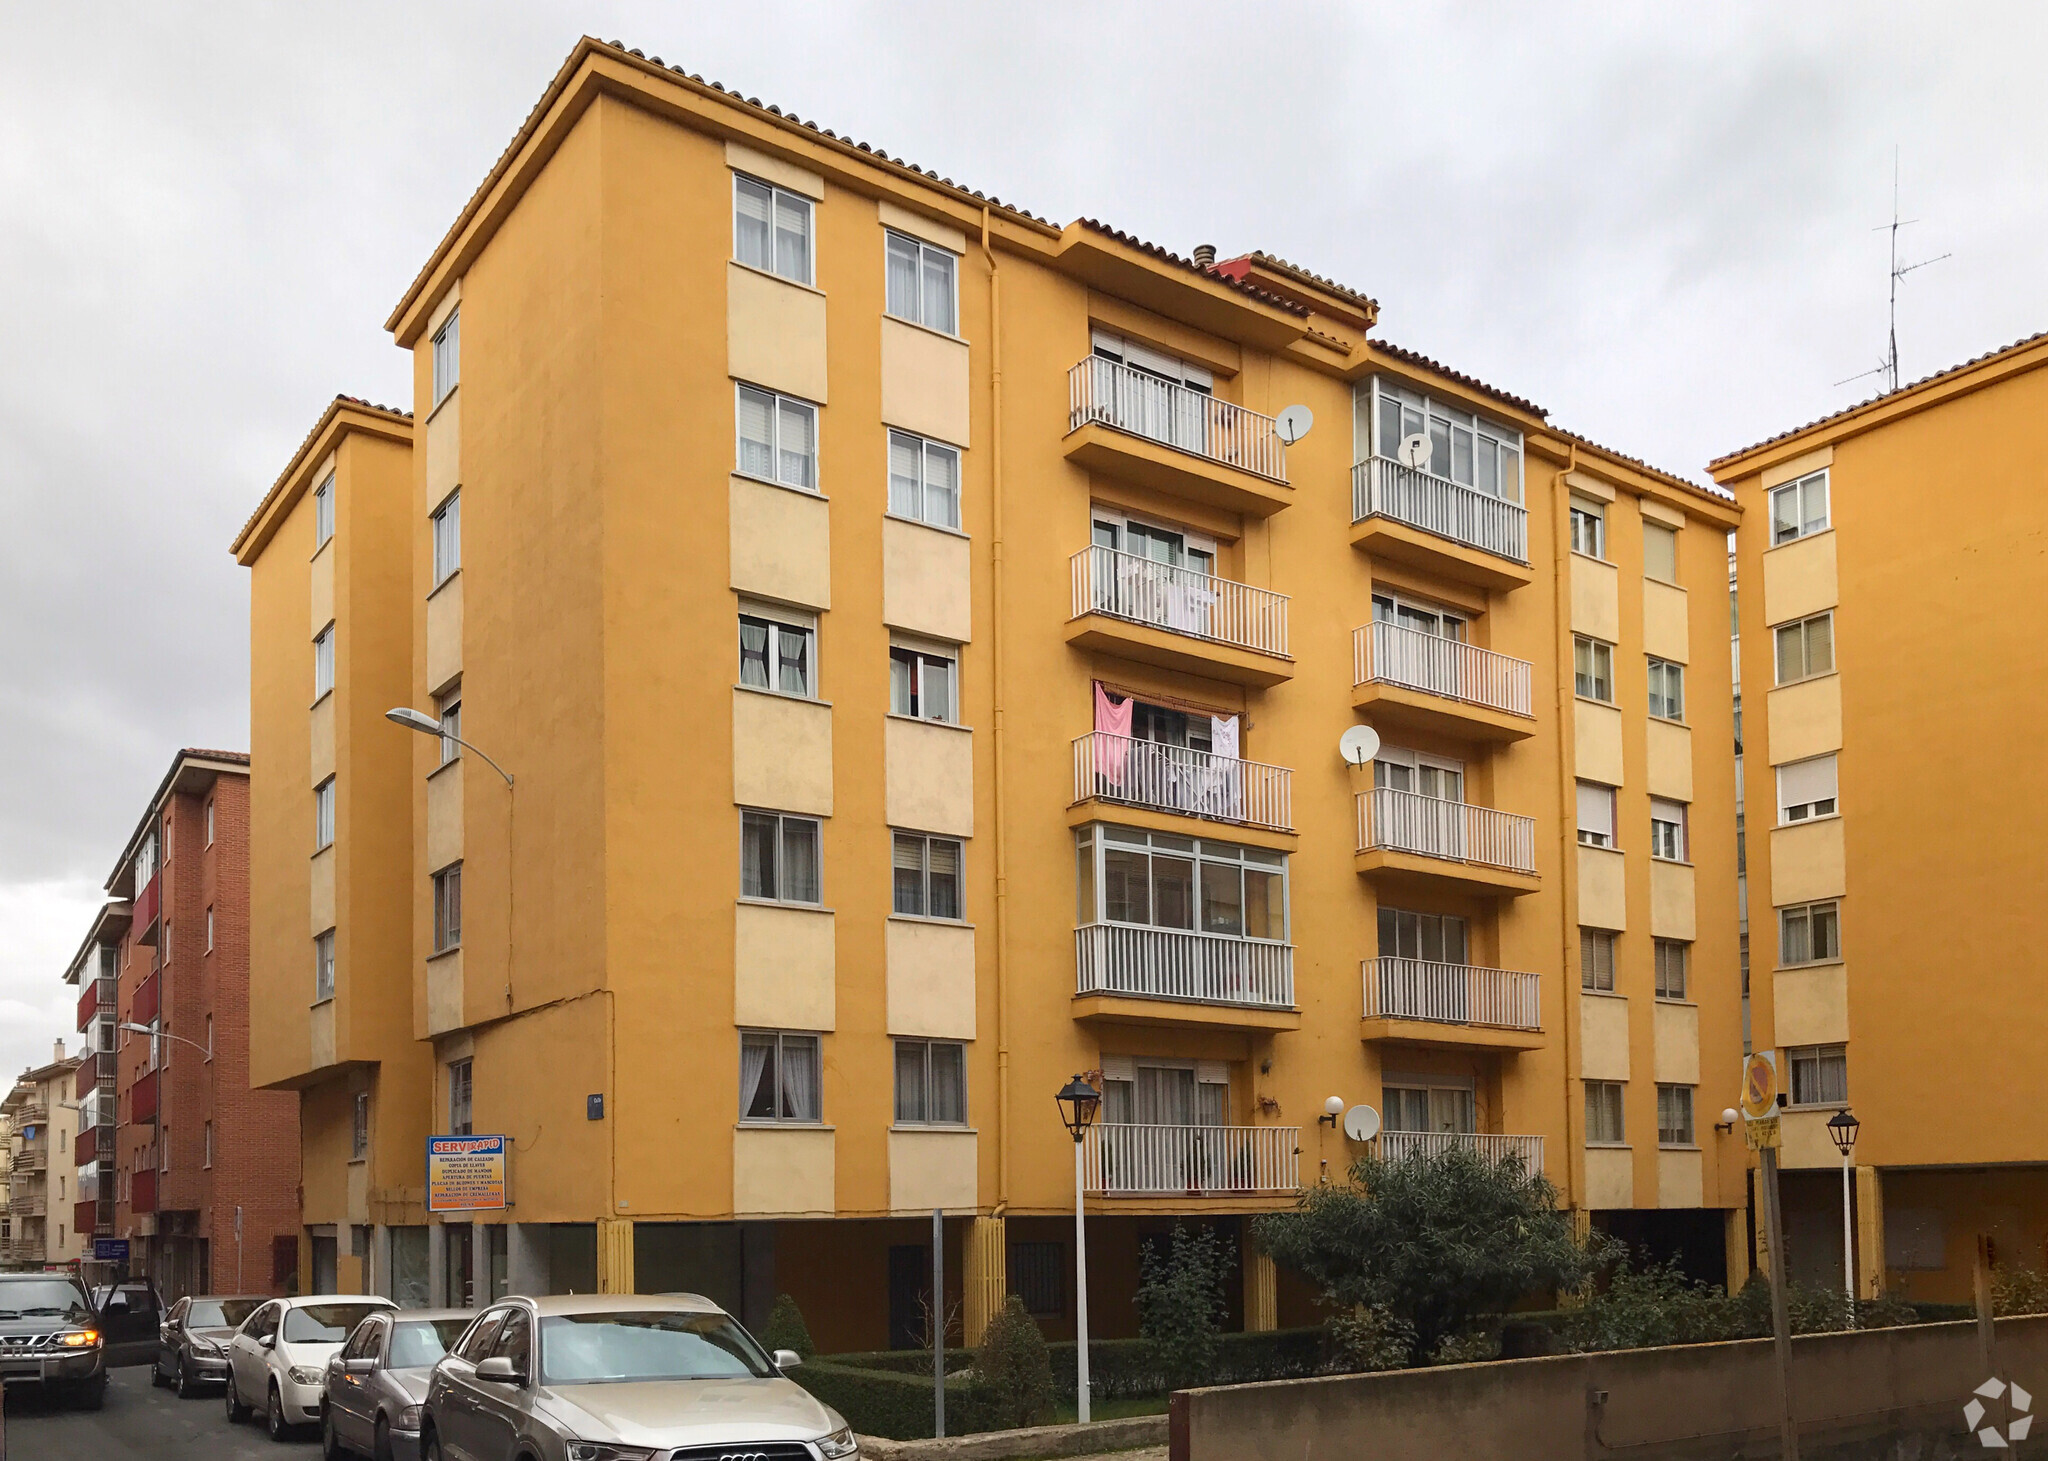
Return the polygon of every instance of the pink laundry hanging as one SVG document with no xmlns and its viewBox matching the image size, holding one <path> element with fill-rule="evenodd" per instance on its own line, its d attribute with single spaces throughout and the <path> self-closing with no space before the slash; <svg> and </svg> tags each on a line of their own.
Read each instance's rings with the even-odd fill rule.
<svg viewBox="0 0 2048 1461">
<path fill-rule="evenodd" d="M 1101 683 L 1094 684 L 1094 761 L 1098 778 L 1113 786 L 1121 787 L 1124 781 L 1127 754 L 1133 724 L 1134 704 L 1129 697 L 1114 703 Z"/>
</svg>

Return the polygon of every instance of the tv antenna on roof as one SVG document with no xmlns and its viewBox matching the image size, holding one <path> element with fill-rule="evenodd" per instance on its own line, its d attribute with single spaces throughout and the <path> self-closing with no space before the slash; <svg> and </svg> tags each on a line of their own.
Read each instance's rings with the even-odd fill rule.
<svg viewBox="0 0 2048 1461">
<path fill-rule="evenodd" d="M 1895 146 L 1894 187 L 1894 215 L 1890 224 L 1879 226 L 1871 231 L 1890 231 L 1890 288 L 1888 345 L 1886 354 L 1874 368 L 1834 383 L 1839 386 L 1873 375 L 1885 376 L 1885 393 L 1897 390 L 1899 385 L 1899 367 L 1896 328 L 1896 309 L 1898 282 L 1908 273 L 1952 257 L 1952 252 L 1904 266 L 1900 266 L 1897 243 L 1900 229 L 1920 220 L 1901 220 L 1899 216 L 1899 171 L 1898 150 Z"/>
</svg>

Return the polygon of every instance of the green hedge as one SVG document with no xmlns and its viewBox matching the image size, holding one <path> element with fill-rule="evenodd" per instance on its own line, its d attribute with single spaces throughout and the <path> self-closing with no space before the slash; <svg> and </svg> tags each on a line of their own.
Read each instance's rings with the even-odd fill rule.
<svg viewBox="0 0 2048 1461">
<path fill-rule="evenodd" d="M 844 1363 L 850 1359 L 869 1359 L 875 1356 L 835 1356 L 828 1359 L 808 1361 L 788 1374 L 818 1399 L 837 1410 L 858 1433 L 902 1440 L 929 1438 L 934 1435 L 932 1382 L 929 1375 L 908 1374 L 898 1369 Z M 971 1384 L 949 1378 L 947 1386 L 947 1433 L 961 1434 L 998 1428 Z"/>
</svg>

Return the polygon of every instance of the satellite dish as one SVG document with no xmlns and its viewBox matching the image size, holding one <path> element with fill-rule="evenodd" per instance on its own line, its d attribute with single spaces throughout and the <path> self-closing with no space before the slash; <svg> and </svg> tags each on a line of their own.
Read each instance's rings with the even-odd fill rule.
<svg viewBox="0 0 2048 1461">
<path fill-rule="evenodd" d="M 1361 767 L 1371 763 L 1380 747 L 1380 737 L 1370 726 L 1358 725 L 1346 730 L 1339 739 L 1340 753 L 1350 764 Z"/>
<path fill-rule="evenodd" d="M 1362 1143 L 1374 1140 L 1381 1128 L 1380 1114 L 1369 1105 L 1360 1104 L 1352 1107 L 1344 1114 L 1343 1123 L 1346 1136 L 1353 1141 Z"/>
<path fill-rule="evenodd" d="M 1284 443 L 1291 446 L 1307 435 L 1313 424 L 1313 416 L 1309 406 L 1297 404 L 1285 408 L 1275 419 L 1275 432 Z"/>
<path fill-rule="evenodd" d="M 1426 434 L 1416 433 L 1403 438 L 1398 445 L 1396 452 L 1397 459 L 1402 465 L 1417 470 L 1426 470 L 1430 464 L 1432 453 L 1432 445 Z"/>
</svg>

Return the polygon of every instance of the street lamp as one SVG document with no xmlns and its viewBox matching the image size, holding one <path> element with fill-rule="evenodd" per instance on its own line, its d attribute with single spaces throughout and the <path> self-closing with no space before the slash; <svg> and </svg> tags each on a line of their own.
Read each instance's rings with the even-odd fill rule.
<svg viewBox="0 0 2048 1461">
<path fill-rule="evenodd" d="M 153 1041 L 161 1039 L 172 1040 L 187 1044 L 200 1051 L 211 1061 L 213 1054 L 210 1044 L 202 1045 L 190 1039 L 134 1022 L 121 1022 L 114 1027 L 120 1030 L 150 1036 Z"/>
<path fill-rule="evenodd" d="M 1088 1355 L 1086 1249 L 1085 1241 L 1083 1144 L 1086 1132 L 1098 1117 L 1102 1095 L 1078 1073 L 1055 1096 L 1063 1123 L 1074 1137 L 1076 1196 L 1075 1225 L 1076 1257 L 1077 1419 L 1084 1424 L 1090 1420 L 1090 1385 Z"/>
<path fill-rule="evenodd" d="M 1856 1299 L 1855 1266 L 1852 1214 L 1852 1152 L 1860 1130 L 1860 1123 L 1846 1107 L 1835 1113 L 1826 1124 L 1827 1131 L 1842 1155 L 1844 1263 L 1845 1287 L 1853 1322 Z"/>
<path fill-rule="evenodd" d="M 513 776 L 481 750 L 447 729 L 441 721 L 422 711 L 408 707 L 393 707 L 385 712 L 386 719 L 405 728 L 441 739 L 451 741 L 475 753 L 503 778 L 508 788 L 514 784 Z"/>
</svg>

